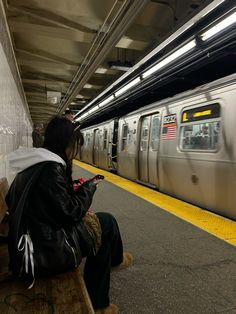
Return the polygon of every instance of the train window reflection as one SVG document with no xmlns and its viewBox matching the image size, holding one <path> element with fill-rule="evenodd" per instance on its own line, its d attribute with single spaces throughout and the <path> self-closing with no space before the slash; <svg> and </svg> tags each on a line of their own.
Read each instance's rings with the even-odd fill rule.
<svg viewBox="0 0 236 314">
<path fill-rule="evenodd" d="M 140 150 L 142 151 L 146 151 L 148 147 L 149 128 L 149 118 L 147 117 L 148 118 L 144 118 L 142 122 L 141 133 Z"/>
<path fill-rule="evenodd" d="M 127 149 L 127 145 L 128 129 L 128 125 L 126 124 L 125 123 L 122 127 L 122 145 L 121 150 L 123 151 Z"/>
<path fill-rule="evenodd" d="M 157 151 L 158 149 L 159 132 L 160 120 L 158 116 L 154 116 L 152 121 L 151 138 L 151 148 L 153 151 Z"/>
<path fill-rule="evenodd" d="M 204 122 L 196 124 L 186 125 L 181 126 L 180 135 L 180 148 L 184 150 L 201 150 L 203 151 L 216 150 L 218 147 L 220 132 L 220 121 L 214 121 L 210 122 Z"/>
</svg>

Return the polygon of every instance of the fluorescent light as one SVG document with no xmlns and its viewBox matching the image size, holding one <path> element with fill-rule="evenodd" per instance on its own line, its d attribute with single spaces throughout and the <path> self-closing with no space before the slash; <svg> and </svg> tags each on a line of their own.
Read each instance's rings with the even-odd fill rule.
<svg viewBox="0 0 236 314">
<path fill-rule="evenodd" d="M 89 114 L 94 112 L 95 111 L 99 109 L 99 106 L 97 105 L 93 107 L 88 111 L 89 113 Z"/>
<path fill-rule="evenodd" d="M 201 35 L 202 40 L 204 41 L 210 38 L 227 27 L 231 25 L 236 22 L 236 12 L 234 12 L 234 13 L 230 15 L 226 18 L 211 28 Z"/>
<path fill-rule="evenodd" d="M 82 87 L 86 89 L 90 89 L 94 86 L 91 84 L 86 84 Z"/>
<path fill-rule="evenodd" d="M 132 68 L 132 63 L 128 61 L 116 60 L 117 61 L 112 61 L 108 62 L 109 65 L 111 69 L 119 70 L 123 71 L 127 71 Z"/>
<path fill-rule="evenodd" d="M 128 77 L 129 75 L 138 69 L 154 56 L 161 51 L 171 43 L 190 27 L 195 23 L 199 22 L 204 16 L 208 14 L 221 4 L 221 3 L 225 1 L 226 0 L 214 0 L 189 21 L 178 29 L 163 42 L 160 44 L 136 64 L 127 72 L 120 77 L 112 84 L 101 93 L 87 105 L 88 107 L 99 100 L 100 98 L 109 92 L 118 84 Z M 103 73 L 112 71 L 115 72 L 113 70 L 102 68 L 98 68 L 95 73 Z M 85 107 L 81 110 L 85 111 L 87 107 Z"/>
<path fill-rule="evenodd" d="M 140 76 L 139 78 L 138 76 L 137 78 L 133 80 L 126 85 L 116 92 L 115 91 L 115 96 L 117 97 L 119 96 L 129 89 L 138 84 L 141 80 Z"/>
<path fill-rule="evenodd" d="M 106 99 L 100 103 L 99 102 L 99 107 L 101 107 L 107 104 L 114 99 L 114 95 L 112 95 Z"/>
<path fill-rule="evenodd" d="M 96 73 L 103 74 L 109 71 L 110 70 L 102 67 L 100 67 L 94 72 Z"/>
<path fill-rule="evenodd" d="M 82 120 L 84 118 L 88 115 L 88 112 L 86 112 L 80 116 L 75 120 L 77 121 Z"/>
<path fill-rule="evenodd" d="M 127 71 L 132 68 L 128 66 L 119 66 L 113 65 L 112 64 L 111 69 L 116 70 L 123 71 Z"/>
<path fill-rule="evenodd" d="M 170 55 L 164 59 L 142 74 L 142 77 L 145 78 L 163 67 L 176 59 L 190 50 L 196 46 L 196 42 L 197 41 L 193 40 L 192 41 L 188 43 Z"/>
</svg>

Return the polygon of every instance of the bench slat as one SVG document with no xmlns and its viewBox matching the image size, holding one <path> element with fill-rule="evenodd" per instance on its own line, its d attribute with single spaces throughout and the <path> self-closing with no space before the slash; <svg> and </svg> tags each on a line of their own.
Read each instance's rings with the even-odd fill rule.
<svg viewBox="0 0 236 314">
<path fill-rule="evenodd" d="M 95 314 L 86 289 L 80 269 L 76 270 L 48 278 L 43 278 L 37 279 L 33 289 L 27 290 L 25 284 L 14 280 L 10 277 L 0 283 L 0 312 L 5 313 L 15 313 L 15 311 L 11 311 L 11 307 L 18 311 L 16 313 L 39 314 L 54 313 L 87 314 Z"/>
</svg>

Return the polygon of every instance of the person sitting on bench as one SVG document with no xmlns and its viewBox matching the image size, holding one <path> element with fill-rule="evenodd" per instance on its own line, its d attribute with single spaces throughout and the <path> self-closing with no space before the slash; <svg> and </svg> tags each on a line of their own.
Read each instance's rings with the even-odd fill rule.
<svg viewBox="0 0 236 314">
<path fill-rule="evenodd" d="M 31 232 L 30 236 L 34 245 L 34 252 L 37 251 L 37 242 L 34 242 L 34 236 L 39 237 L 52 229 L 56 231 L 62 228 L 66 228 L 73 225 L 84 224 L 83 218 L 89 209 L 97 186 L 102 180 L 98 177 L 86 181 L 75 191 L 73 190 L 72 169 L 72 160 L 77 154 L 79 146 L 81 142 L 82 136 L 75 124 L 63 117 L 55 117 L 49 123 L 45 131 L 45 135 L 43 148 L 20 148 L 10 154 L 9 159 L 10 165 L 19 171 L 9 190 L 6 200 L 9 209 L 10 215 L 13 213 L 25 186 L 32 175 L 44 162 L 45 164 L 28 197 L 27 202 L 27 206 L 24 210 L 23 215 L 27 216 L 28 225 Z M 133 258 L 131 254 L 123 251 L 122 241 L 118 225 L 116 220 L 111 214 L 99 211 L 96 215 L 100 223 L 101 229 L 101 246 L 95 254 L 94 249 L 88 248 L 88 244 L 85 240 L 87 236 L 78 227 L 79 235 L 78 240 L 82 256 L 87 257 L 84 269 L 84 278 L 90 298 L 96 313 L 117 313 L 118 308 L 115 304 L 110 304 L 109 297 L 110 271 L 112 267 L 123 268 L 127 267 L 132 264 Z M 9 234 L 14 236 L 14 226 L 10 225 Z M 10 255 L 10 267 L 16 263 Z M 11 252 L 11 242 L 9 242 L 9 252 Z"/>
</svg>

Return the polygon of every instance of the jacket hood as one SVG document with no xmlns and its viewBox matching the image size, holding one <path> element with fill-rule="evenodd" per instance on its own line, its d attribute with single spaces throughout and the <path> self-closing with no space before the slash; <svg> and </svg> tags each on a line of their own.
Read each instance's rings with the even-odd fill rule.
<svg viewBox="0 0 236 314">
<path fill-rule="evenodd" d="M 32 148 L 20 147 L 15 151 L 11 152 L 8 157 L 10 166 L 17 173 L 22 171 L 38 163 L 40 163 L 46 161 L 53 161 L 62 164 L 63 166 L 67 166 L 65 162 L 61 157 L 54 153 L 46 149 L 42 148 Z"/>
</svg>

